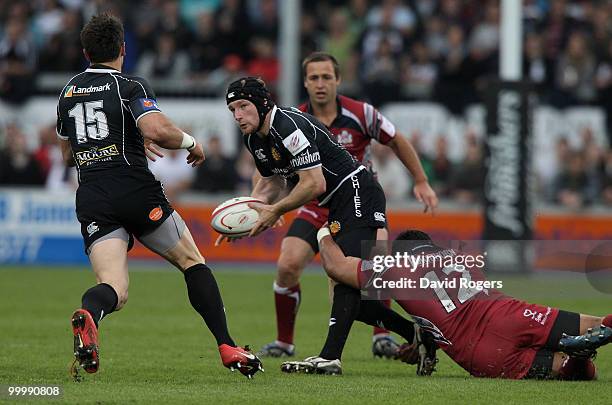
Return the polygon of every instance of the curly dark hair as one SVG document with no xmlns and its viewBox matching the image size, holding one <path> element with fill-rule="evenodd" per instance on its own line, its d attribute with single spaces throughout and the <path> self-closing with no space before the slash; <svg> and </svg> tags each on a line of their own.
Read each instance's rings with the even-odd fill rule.
<svg viewBox="0 0 612 405">
<path fill-rule="evenodd" d="M 91 62 L 94 63 L 109 62 L 114 60 L 119 56 L 121 48 L 124 42 L 124 30 L 121 22 L 116 16 L 105 13 L 93 17 L 84 27 L 80 33 L 81 43 L 88 55 Z"/>
<path fill-rule="evenodd" d="M 417 251 L 436 251 L 441 249 L 440 247 L 434 244 L 430 236 L 426 233 L 422 231 L 414 229 L 409 229 L 399 234 L 396 239 L 392 243 L 392 253 L 398 253 L 409 252 L 413 254 Z"/>
</svg>

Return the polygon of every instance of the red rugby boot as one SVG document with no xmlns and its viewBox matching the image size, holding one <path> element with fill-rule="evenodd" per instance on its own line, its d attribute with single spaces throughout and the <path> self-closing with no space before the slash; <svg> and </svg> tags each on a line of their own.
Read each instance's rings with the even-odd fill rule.
<svg viewBox="0 0 612 405">
<path fill-rule="evenodd" d="M 73 314 L 71 320 L 74 338 L 74 349 L 75 363 L 73 366 L 73 372 L 77 371 L 76 368 L 76 363 L 88 373 L 94 373 L 98 371 L 99 365 L 98 331 L 96 326 L 90 313 L 83 309 L 77 309 Z"/>
<path fill-rule="evenodd" d="M 238 347 L 233 347 L 226 344 L 223 344 L 218 347 L 223 365 L 233 371 L 237 369 L 250 380 L 257 371 L 264 371 L 262 364 L 259 358 L 250 352 L 248 345 L 244 348 Z"/>
</svg>

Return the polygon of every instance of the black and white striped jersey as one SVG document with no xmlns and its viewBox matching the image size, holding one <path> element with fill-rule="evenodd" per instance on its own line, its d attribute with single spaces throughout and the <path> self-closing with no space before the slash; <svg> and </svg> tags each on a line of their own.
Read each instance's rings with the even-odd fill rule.
<svg viewBox="0 0 612 405">
<path fill-rule="evenodd" d="M 244 141 L 247 148 L 253 156 L 258 170 L 263 177 L 278 175 L 284 177 L 291 185 L 295 185 L 299 180 L 297 172 L 301 170 L 307 170 L 321 165 L 326 182 L 326 191 L 318 197 L 319 205 L 327 204 L 333 193 L 339 188 L 342 183 L 361 170 L 366 168 L 359 163 L 341 146 L 333 140 L 332 136 L 324 124 L 311 115 L 294 108 L 284 108 L 275 106 L 272 110 L 270 119 L 271 125 L 268 135 L 262 136 L 255 134 L 244 135 Z"/>
<path fill-rule="evenodd" d="M 57 110 L 57 134 L 61 139 L 70 141 L 79 176 L 79 181 L 84 182 L 101 175 L 112 173 L 116 170 L 130 167 L 137 170 L 148 170 L 144 148 L 144 140 L 137 127 L 138 120 L 146 114 L 160 112 L 153 90 L 145 79 L 126 75 L 105 65 L 94 65 L 70 79 L 60 94 Z"/>
</svg>

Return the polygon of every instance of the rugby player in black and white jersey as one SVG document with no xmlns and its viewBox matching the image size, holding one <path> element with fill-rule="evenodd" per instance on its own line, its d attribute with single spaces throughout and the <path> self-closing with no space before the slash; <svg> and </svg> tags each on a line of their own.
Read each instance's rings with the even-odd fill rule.
<svg viewBox="0 0 612 405">
<path fill-rule="evenodd" d="M 385 209 L 385 197 L 382 189 L 371 173 L 342 147 L 333 140 L 327 128 L 314 117 L 297 109 L 276 107 L 263 81 L 253 77 L 246 77 L 230 83 L 226 95 L 226 101 L 242 133 L 246 147 L 253 156 L 261 178 L 254 187 L 252 196 L 265 202 L 249 204 L 259 212 L 259 219 L 249 236 L 255 236 L 273 226 L 282 215 L 316 198 L 320 205 L 329 208 L 329 222 L 333 237 L 344 253 L 352 252 L 358 257 L 367 256 L 368 252 L 362 251 L 362 241 L 375 241 L 377 230 L 386 226 Z M 334 289 L 329 331 L 325 344 L 319 355 L 309 359 L 320 373 L 331 374 L 341 373 L 341 354 L 352 324 L 356 319 L 372 325 L 381 324 L 410 341 L 414 339 L 414 329 L 411 323 L 377 301 L 361 301 L 359 290 L 338 283 Z M 226 237 L 220 236 L 217 243 L 221 243 Z"/>
<path fill-rule="evenodd" d="M 159 109 L 153 91 L 146 80 L 121 73 L 125 49 L 123 25 L 114 17 L 104 14 L 92 18 L 80 33 L 85 56 L 91 64 L 89 68 L 69 80 L 60 94 L 57 111 L 57 133 L 61 141 L 62 152 L 66 162 L 78 166 L 79 186 L 76 197 L 76 211 L 85 244 L 97 283 L 83 294 L 81 307 L 72 314 L 75 360 L 72 371 L 77 379 L 80 366 L 88 373 L 95 373 L 99 367 L 98 325 L 104 317 L 125 306 L 128 296 L 128 278 L 127 255 L 135 237 L 147 247 L 164 258 L 184 273 L 189 299 L 216 339 L 224 366 L 238 369 L 249 378 L 262 367 L 257 357 L 235 344 L 228 331 L 222 299 L 213 274 L 201 255 L 184 221 L 168 202 L 158 181 L 148 169 L 145 154 L 145 142 L 149 140 L 167 149 L 188 149 L 187 163 L 195 166 L 204 162 L 204 153 L 201 145 L 174 125 Z M 149 146 L 149 151 L 159 153 L 154 146 Z"/>
</svg>

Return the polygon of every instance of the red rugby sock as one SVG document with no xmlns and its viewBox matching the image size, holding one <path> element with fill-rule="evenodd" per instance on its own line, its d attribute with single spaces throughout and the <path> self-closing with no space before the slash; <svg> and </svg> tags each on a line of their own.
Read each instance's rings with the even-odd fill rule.
<svg viewBox="0 0 612 405">
<path fill-rule="evenodd" d="M 301 298 L 301 292 L 299 283 L 295 286 L 286 288 L 278 286 L 275 281 L 273 286 L 274 290 L 277 326 L 277 340 L 284 343 L 293 344 L 295 322 Z"/>
</svg>

